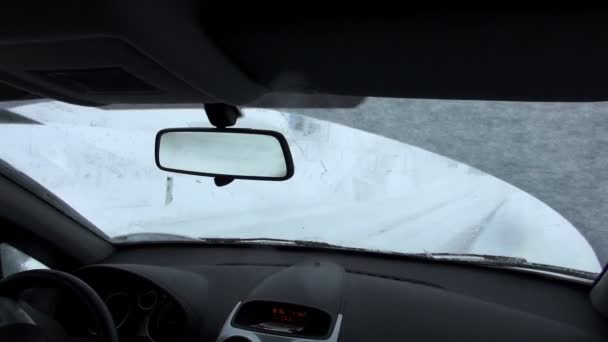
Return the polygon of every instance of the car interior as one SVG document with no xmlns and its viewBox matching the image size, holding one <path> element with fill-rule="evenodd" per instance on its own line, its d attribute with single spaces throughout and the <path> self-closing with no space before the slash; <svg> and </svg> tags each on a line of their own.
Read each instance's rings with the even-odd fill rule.
<svg viewBox="0 0 608 342">
<path fill-rule="evenodd" d="M 100 1 L 4 2 L 0 16 L 0 102 L 51 99 L 109 110 L 127 107 L 187 106 L 204 108 L 219 130 L 231 126 L 238 117 L 238 106 L 272 108 L 300 106 L 351 107 L 368 96 L 405 98 L 567 102 L 608 100 L 608 45 L 604 42 L 608 29 L 608 14 L 600 10 L 415 8 L 386 15 L 333 16 L 304 13 L 293 14 L 272 4 L 243 5 L 216 1 L 175 0 L 171 1 Z M 494 262 L 465 262 L 317 245 L 277 245 L 207 241 L 113 241 L 55 195 L 4 162 L 0 166 L 0 243 L 11 245 L 49 268 L 0 276 L 0 341 L 218 341 L 222 342 L 307 341 L 604 341 L 608 340 L 608 277 L 605 272 L 590 277 L 557 275 L 543 270 L 497 267 Z M 235 177 L 220 177 L 218 172 L 210 172 L 219 187 L 230 183 Z M 286 171 L 277 180 L 289 179 L 295 168 L 289 157 Z M 287 159 L 288 150 L 277 136 Z M 157 165 L 162 166 L 157 145 Z M 214 108 L 221 112 L 214 120 Z"/>
</svg>

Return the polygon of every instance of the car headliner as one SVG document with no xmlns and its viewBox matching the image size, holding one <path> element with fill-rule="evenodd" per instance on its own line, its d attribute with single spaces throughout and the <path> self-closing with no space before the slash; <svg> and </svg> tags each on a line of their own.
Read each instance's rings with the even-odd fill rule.
<svg viewBox="0 0 608 342">
<path fill-rule="evenodd" d="M 270 5 L 242 6 L 235 10 L 215 1 L 178 0 L 157 2 L 112 0 L 101 2 L 13 2 L 4 5 L 0 18 L 0 101 L 32 97 L 49 97 L 74 103 L 94 105 L 199 103 L 222 102 L 243 105 L 270 98 L 266 103 L 279 104 L 283 92 L 414 98 L 510 100 L 535 101 L 595 101 L 607 99 L 608 55 L 604 34 L 608 25 L 607 14 L 602 11 L 581 11 L 552 9 L 548 11 L 482 10 L 438 10 L 409 8 L 400 15 L 342 16 L 268 14 L 281 10 Z"/>
</svg>

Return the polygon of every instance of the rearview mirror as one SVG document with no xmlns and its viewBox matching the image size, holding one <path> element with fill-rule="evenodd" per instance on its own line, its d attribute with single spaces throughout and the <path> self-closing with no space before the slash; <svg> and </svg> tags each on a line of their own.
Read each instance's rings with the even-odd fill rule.
<svg viewBox="0 0 608 342">
<path fill-rule="evenodd" d="M 233 179 L 270 180 L 280 181 L 289 179 L 293 175 L 294 169 L 292 158 L 286 139 L 282 134 L 274 131 L 247 129 L 184 128 L 172 128 L 159 131 L 156 136 L 155 153 L 156 164 L 160 169 L 173 172 L 212 177 L 229 177 Z"/>
</svg>

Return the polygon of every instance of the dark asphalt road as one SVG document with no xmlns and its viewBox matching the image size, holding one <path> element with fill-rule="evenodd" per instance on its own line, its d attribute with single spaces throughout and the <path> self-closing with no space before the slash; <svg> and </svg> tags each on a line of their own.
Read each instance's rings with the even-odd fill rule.
<svg viewBox="0 0 608 342">
<path fill-rule="evenodd" d="M 608 103 L 526 103 L 504 102 L 417 100 L 408 99 L 368 99 L 355 109 L 300 109 L 287 111 L 331 121 L 378 134 L 420 147 L 468 164 L 504 180 L 533 195 L 546 203 L 560 213 L 581 231 L 594 248 L 602 264 L 607 264 L 608 258 Z"/>
</svg>

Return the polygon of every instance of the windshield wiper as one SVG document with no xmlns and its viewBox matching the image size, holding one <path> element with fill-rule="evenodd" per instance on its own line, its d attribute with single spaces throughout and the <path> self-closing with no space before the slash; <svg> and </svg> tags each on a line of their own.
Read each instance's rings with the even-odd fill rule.
<svg viewBox="0 0 608 342">
<path fill-rule="evenodd" d="M 293 246 L 325 248 L 353 249 L 323 242 L 308 241 L 300 240 L 293 240 L 273 238 L 195 238 L 183 235 L 166 233 L 143 233 L 131 233 L 114 237 L 111 241 L 120 243 L 161 242 L 173 241 L 184 242 L 194 242 L 210 244 L 225 244 L 229 245 L 240 244 L 247 244 Z"/>
<path fill-rule="evenodd" d="M 256 244 L 281 245 L 289 245 L 305 247 L 332 248 L 346 249 L 350 249 L 350 248 L 334 245 L 324 242 L 311 241 L 301 240 L 294 240 L 274 238 L 200 238 L 197 240 L 209 243 L 222 244 L 249 244 L 247 243 Z"/>
<path fill-rule="evenodd" d="M 511 266 L 515 266 L 531 264 L 524 258 L 504 256 L 488 255 L 483 254 L 461 253 L 424 253 L 428 258 L 436 260 L 451 260 L 477 262 L 483 262 L 495 264 L 507 264 Z"/>
<path fill-rule="evenodd" d="M 591 280 L 595 280 L 597 276 L 596 273 L 556 266 L 531 262 L 523 258 L 491 255 L 458 253 L 427 253 L 427 255 L 430 259 L 437 260 L 450 260 L 465 263 L 498 267 L 503 267 L 516 268 L 530 270 L 582 278 Z"/>
<path fill-rule="evenodd" d="M 216 244 L 252 244 L 292 246 L 335 250 L 401 256 L 417 258 L 429 260 L 444 261 L 465 264 L 479 265 L 491 267 L 497 267 L 529 270 L 593 280 L 597 277 L 596 273 L 583 271 L 562 267 L 530 262 L 524 258 L 504 256 L 464 253 L 405 253 L 390 251 L 363 249 L 365 248 L 348 247 L 322 242 L 315 241 L 295 240 L 272 238 L 199 238 L 201 242 Z"/>
<path fill-rule="evenodd" d="M 407 253 L 336 245 L 325 242 L 302 240 L 295 240 L 275 238 L 196 238 L 172 234 L 136 233 L 113 238 L 112 241 L 123 243 L 148 243 L 172 241 L 201 243 L 205 244 L 228 245 L 286 246 L 353 252 L 380 255 L 389 255 L 426 260 L 502 268 L 519 269 L 557 275 L 574 277 L 589 280 L 593 280 L 597 277 L 596 273 L 583 271 L 562 267 L 530 262 L 523 258 L 516 257 L 463 253 Z"/>
<path fill-rule="evenodd" d="M 130 243 L 137 242 L 135 243 L 144 242 L 170 241 L 190 241 L 199 242 L 199 240 L 194 238 L 182 235 L 167 233 L 148 233 L 144 232 L 142 233 L 130 233 L 113 237 L 112 240 L 114 242 L 124 243 L 125 242 Z"/>
</svg>

